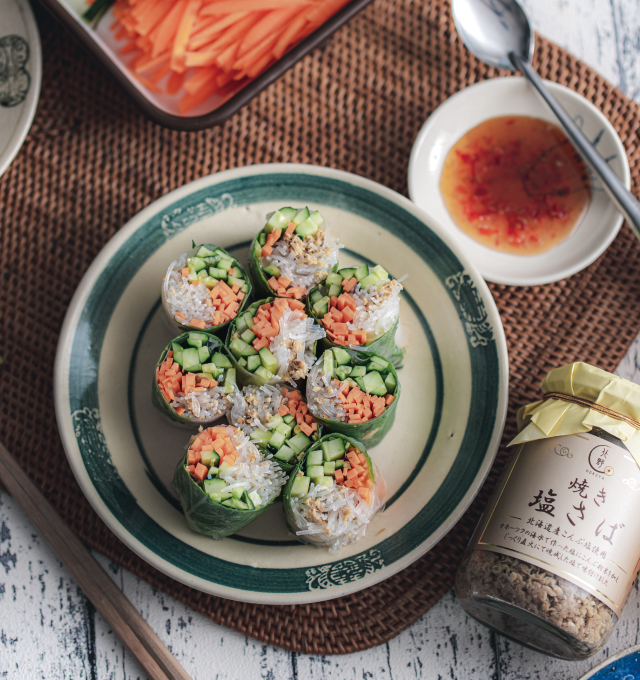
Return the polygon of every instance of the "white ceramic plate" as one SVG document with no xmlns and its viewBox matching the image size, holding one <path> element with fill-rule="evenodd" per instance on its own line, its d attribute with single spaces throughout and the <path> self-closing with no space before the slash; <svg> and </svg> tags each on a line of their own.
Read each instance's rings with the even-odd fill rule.
<svg viewBox="0 0 640 680">
<path fill-rule="evenodd" d="M 42 65 L 41 48 L 38 30 L 32 11 L 27 0 L 0 0 L 0 176 L 4 173 L 20 149 L 32 124 L 38 101 L 41 82 Z"/>
<path fill-rule="evenodd" d="M 402 569 L 431 548 L 455 524 L 478 491 L 492 463 L 501 436 L 507 403 L 508 360 L 504 334 L 496 308 L 484 281 L 434 220 L 405 198 L 367 179 L 330 169 L 298 165 L 262 165 L 233 170 L 203 178 L 169 194 L 140 213 L 109 242 L 87 272 L 72 301 L 60 336 L 55 369 L 55 400 L 59 429 L 70 464 L 86 496 L 108 526 L 132 549 L 159 570 L 197 589 L 236 600 L 281 604 L 331 599 L 370 586 Z M 171 423 L 151 405 L 151 379 L 158 356 L 173 334 L 165 323 L 160 300 L 160 283 L 169 262 L 195 242 L 216 243 L 244 259 L 253 236 L 263 227 L 266 213 L 284 205 L 306 205 L 320 210 L 345 246 L 340 264 L 379 262 L 397 277 L 408 272 L 401 308 L 401 342 L 407 346 L 405 367 L 398 372 L 403 389 L 394 425 L 384 442 L 370 451 L 388 485 L 388 509 L 371 524 L 364 539 L 333 556 L 327 550 L 299 544 L 288 535 L 280 503 L 275 503 L 258 520 L 233 537 L 215 541 L 188 529 L 171 485 L 174 469 L 192 433 Z"/>
<path fill-rule="evenodd" d="M 416 139 L 409 162 L 408 179 L 409 196 L 417 205 L 430 213 L 456 241 L 461 251 L 472 261 L 486 280 L 507 285 L 541 285 L 566 278 L 585 268 L 601 255 L 614 239 L 622 223 L 623 219 L 603 190 L 599 179 L 592 177 L 593 195 L 588 211 L 569 237 L 547 252 L 532 256 L 522 256 L 498 252 L 478 243 L 455 225 L 445 206 L 439 187 L 441 173 L 444 161 L 451 147 L 467 132 L 489 118 L 510 115 L 527 115 L 560 124 L 523 77 L 509 77 L 485 81 L 471 86 L 450 97 L 427 120 Z M 593 104 L 567 88 L 549 81 L 545 83 L 629 189 L 630 185 L 630 171 L 624 147 L 610 122 Z"/>
</svg>

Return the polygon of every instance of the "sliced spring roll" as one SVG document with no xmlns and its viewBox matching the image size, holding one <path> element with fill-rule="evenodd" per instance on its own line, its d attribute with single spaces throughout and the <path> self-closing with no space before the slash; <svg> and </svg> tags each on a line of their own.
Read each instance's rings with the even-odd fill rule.
<svg viewBox="0 0 640 680">
<path fill-rule="evenodd" d="M 341 346 L 360 347 L 368 351 L 374 352 L 393 362 L 395 368 L 401 368 L 405 351 L 396 345 L 396 336 L 399 325 L 401 282 L 390 278 L 388 272 L 379 265 L 369 268 L 366 264 L 356 268 L 346 268 L 329 274 L 324 281 L 310 292 L 307 301 L 307 312 L 319 321 L 327 331 L 327 338 L 322 342 L 323 347 Z"/>
<path fill-rule="evenodd" d="M 305 378 L 309 369 L 315 360 L 315 342 L 325 336 L 325 331 L 306 314 L 304 305 L 301 301 L 270 297 L 254 303 L 230 325 L 226 343 L 237 371 L 238 383 L 241 387 L 251 384 L 259 386 L 287 382 L 295 386 L 297 381 Z"/>
<path fill-rule="evenodd" d="M 309 413 L 307 405 L 298 390 L 290 390 L 286 387 L 269 385 L 261 386 L 249 385 L 232 395 L 233 405 L 229 413 L 229 419 L 232 425 L 241 428 L 258 447 L 274 455 L 274 459 L 285 471 L 290 472 L 303 454 L 321 435 L 321 430 L 315 418 Z"/>
<path fill-rule="evenodd" d="M 364 442 L 369 448 L 378 445 L 389 431 L 394 421 L 401 388 L 395 369 L 390 361 L 372 352 L 356 351 L 335 347 L 324 351 L 309 373 L 307 380 L 307 401 L 310 412 L 329 432 L 338 432 Z"/>
<path fill-rule="evenodd" d="M 230 426 L 208 428 L 191 438 L 187 452 L 182 458 L 175 470 L 174 481 L 189 528 L 200 533 L 217 537 L 228 536 L 240 530 L 258 517 L 279 495 L 288 478 L 285 472 L 273 460 L 258 449 L 241 430 Z"/>
<path fill-rule="evenodd" d="M 386 489 L 363 445 L 356 440 L 340 434 L 330 434 L 324 436 L 306 452 L 292 473 L 283 492 L 284 509 L 289 528 L 302 542 L 328 547 L 333 552 L 364 537 L 367 526 L 376 514 L 383 510 Z"/>
<path fill-rule="evenodd" d="M 165 347 L 156 366 L 153 381 L 152 397 L 155 405 L 165 414 L 174 421 L 187 424 L 195 423 L 202 425 L 214 422 L 231 410 L 232 402 L 231 395 L 235 392 L 236 372 L 221 341 L 217 337 L 200 332 L 191 331 L 177 337 Z"/>
<path fill-rule="evenodd" d="M 256 295 L 263 297 L 275 295 L 304 301 L 309 290 L 325 279 L 328 273 L 337 269 L 339 249 L 343 247 L 330 233 L 329 228 L 318 211 L 310 212 L 308 208 L 298 209 L 286 207 L 276 211 L 271 215 L 262 231 L 255 237 L 249 261 L 249 268 L 256 290 Z"/>
<path fill-rule="evenodd" d="M 163 281 L 162 290 L 163 307 L 167 317 L 183 331 L 190 330 L 200 330 L 209 333 L 214 333 L 223 329 L 245 308 L 252 289 L 250 279 L 237 259 L 221 248 L 211 244 L 205 244 L 197 247 L 193 243 L 193 250 L 189 253 L 183 253 L 169 265 Z"/>
</svg>

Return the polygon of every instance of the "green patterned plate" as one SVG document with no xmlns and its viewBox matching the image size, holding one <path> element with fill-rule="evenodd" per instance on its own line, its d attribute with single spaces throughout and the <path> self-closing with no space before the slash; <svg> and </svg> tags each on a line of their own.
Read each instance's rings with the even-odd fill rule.
<svg viewBox="0 0 640 680">
<path fill-rule="evenodd" d="M 227 171 L 198 180 L 169 194 L 142 211 L 109 242 L 85 275 L 72 301 L 60 336 L 55 369 L 55 400 L 59 428 L 70 464 L 85 495 L 108 526 L 134 551 L 160 571 L 194 588 L 227 598 L 260 603 L 293 604 L 334 598 L 365 588 L 396 573 L 433 547 L 453 526 L 476 495 L 493 461 L 504 423 L 507 402 L 508 360 L 503 330 L 495 304 L 483 280 L 439 226 L 406 198 L 370 180 L 330 169 L 298 165 L 262 165 Z M 404 368 L 398 373 L 404 390 L 393 427 L 383 443 L 369 451 L 388 485 L 387 510 L 371 524 L 364 539 L 337 554 L 298 543 L 288 534 L 281 504 L 276 502 L 258 520 L 234 536 L 217 541 L 189 531 L 171 485 L 173 471 L 191 432 L 167 420 L 151 405 L 149 379 L 158 356 L 173 334 L 164 321 L 160 299 L 160 281 L 174 254 L 188 249 L 192 241 L 217 243 L 243 259 L 267 212 L 286 204 L 319 208 L 345 246 L 340 265 L 378 261 L 396 277 L 407 274 L 401 309 L 401 342 L 407 349 Z"/>
</svg>

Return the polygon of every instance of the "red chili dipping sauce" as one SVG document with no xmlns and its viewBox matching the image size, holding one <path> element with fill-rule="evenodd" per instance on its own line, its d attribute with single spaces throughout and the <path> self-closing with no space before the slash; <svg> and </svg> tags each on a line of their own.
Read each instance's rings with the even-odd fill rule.
<svg viewBox="0 0 640 680">
<path fill-rule="evenodd" d="M 514 254 L 531 255 L 545 252 L 566 238 L 587 210 L 592 195 L 587 167 L 559 127 L 541 119 L 525 116 L 504 116 L 488 119 L 465 134 L 450 150 L 445 160 L 440 182 L 440 189 L 446 206 L 454 222 L 466 233 L 480 243 L 493 249 Z"/>
</svg>

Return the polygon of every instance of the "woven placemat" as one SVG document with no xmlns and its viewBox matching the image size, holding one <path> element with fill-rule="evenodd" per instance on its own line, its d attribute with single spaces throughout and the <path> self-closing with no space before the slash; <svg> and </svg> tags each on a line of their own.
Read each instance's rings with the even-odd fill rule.
<svg viewBox="0 0 640 680">
<path fill-rule="evenodd" d="M 69 524 L 88 545 L 210 619 L 271 644 L 309 653 L 348 653 L 388 641 L 426 612 L 452 585 L 455 570 L 504 458 L 504 447 L 485 487 L 467 514 L 436 548 L 401 573 L 374 587 L 345 598 L 302 606 L 265 606 L 244 604 L 209 596 L 170 580 L 128 550 L 97 517 L 75 482 L 57 434 L 52 393 L 52 370 L 57 339 L 68 303 L 85 270 L 110 237 L 136 213 L 163 194 L 205 174 L 247 164 L 282 161 L 314 163 L 358 173 L 406 194 L 406 170 L 412 143 L 424 120 L 441 102 L 461 88 L 499 73 L 482 65 L 467 53 L 454 31 L 448 4 L 441 1 L 377 0 L 221 128 L 196 133 L 178 133 L 163 129 L 143 118 L 98 63 L 46 15 L 40 16 L 44 61 L 42 94 L 36 118 L 26 143 L 0 183 L 1 224 L 0 229 L 0 350 L 5 362 L 0 369 L 0 438 L 28 471 Z M 640 248 L 626 226 L 604 256 L 584 272 L 557 284 L 532 288 L 491 287 L 501 313 L 509 345 L 511 393 L 505 443 L 514 433 L 516 408 L 536 397 L 542 376 L 551 368 L 579 359 L 613 370 L 640 327 Z M 589 99 L 609 117 L 628 151 L 634 192 L 640 193 L 638 136 L 640 109 L 594 72 L 555 45 L 538 38 L 534 65 L 544 77 L 568 86 Z"/>
</svg>

